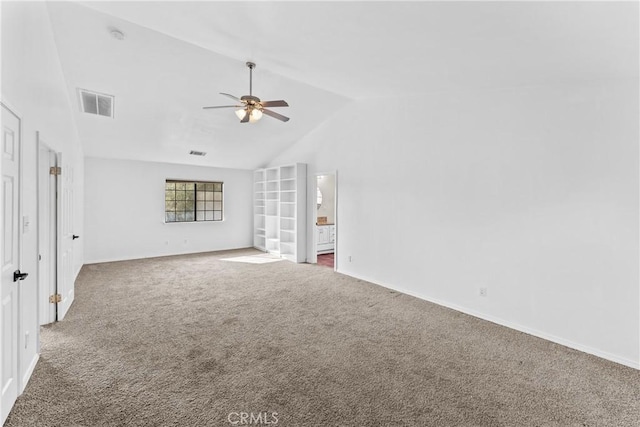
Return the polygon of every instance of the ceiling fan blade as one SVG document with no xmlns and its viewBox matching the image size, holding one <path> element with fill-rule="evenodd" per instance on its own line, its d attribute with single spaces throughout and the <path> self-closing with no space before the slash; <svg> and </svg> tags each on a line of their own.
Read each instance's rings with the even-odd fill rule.
<svg viewBox="0 0 640 427">
<path fill-rule="evenodd" d="M 272 111 L 266 109 L 262 109 L 262 112 L 265 114 L 282 121 L 285 122 L 289 121 L 290 120 L 289 118 Z"/>
<path fill-rule="evenodd" d="M 237 97 L 230 94 L 224 93 L 219 93 L 225 96 L 229 97 L 239 102 L 241 102 L 241 99 Z"/>
<path fill-rule="evenodd" d="M 245 123 L 249 122 L 251 111 L 250 109 L 247 109 L 245 115 L 241 121 L 239 122 L 244 123 Z"/>
<path fill-rule="evenodd" d="M 211 106 L 203 107 L 203 109 L 210 109 L 227 108 L 242 108 L 245 106 L 241 105 L 226 105 L 224 106 Z"/>
<path fill-rule="evenodd" d="M 261 103 L 263 107 L 287 107 L 289 106 L 287 102 L 283 100 L 279 100 L 275 101 L 262 101 Z"/>
</svg>

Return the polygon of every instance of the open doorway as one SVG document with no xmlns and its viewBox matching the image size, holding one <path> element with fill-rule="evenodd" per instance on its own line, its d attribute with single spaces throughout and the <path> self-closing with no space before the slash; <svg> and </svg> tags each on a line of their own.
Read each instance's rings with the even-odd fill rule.
<svg viewBox="0 0 640 427">
<path fill-rule="evenodd" d="M 337 186 L 336 173 L 324 173 L 316 175 L 316 210 L 315 233 L 315 246 L 318 265 L 329 267 L 335 270 L 337 269 L 336 261 L 337 223 L 336 219 L 337 209 L 337 203 L 336 190 Z"/>
</svg>

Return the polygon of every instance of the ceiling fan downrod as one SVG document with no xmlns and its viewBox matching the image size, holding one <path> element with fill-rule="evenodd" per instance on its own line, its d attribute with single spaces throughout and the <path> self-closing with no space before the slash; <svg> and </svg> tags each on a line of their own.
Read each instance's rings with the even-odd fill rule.
<svg viewBox="0 0 640 427">
<path fill-rule="evenodd" d="M 250 96 L 252 96 L 252 72 L 256 65 L 255 63 L 251 62 L 246 62 L 246 66 L 250 69 Z"/>
</svg>

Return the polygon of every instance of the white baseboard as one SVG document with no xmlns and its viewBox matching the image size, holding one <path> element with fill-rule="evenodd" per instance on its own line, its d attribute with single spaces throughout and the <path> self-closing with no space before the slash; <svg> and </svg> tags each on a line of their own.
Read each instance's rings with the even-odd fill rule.
<svg viewBox="0 0 640 427">
<path fill-rule="evenodd" d="M 38 361 L 39 361 L 40 354 L 36 353 L 25 373 L 22 378 L 21 385 L 21 390 L 19 390 L 19 395 L 22 394 L 26 387 L 34 371 Z"/>
<path fill-rule="evenodd" d="M 378 282 L 362 276 L 340 272 L 340 273 L 384 287 L 405 294 L 439 305 L 503 326 L 534 336 L 589 354 L 633 368 L 640 370 L 640 361 L 636 361 L 613 354 L 581 344 L 550 334 L 531 328 L 489 315 L 455 304 L 421 295 L 405 289 Z"/>
</svg>

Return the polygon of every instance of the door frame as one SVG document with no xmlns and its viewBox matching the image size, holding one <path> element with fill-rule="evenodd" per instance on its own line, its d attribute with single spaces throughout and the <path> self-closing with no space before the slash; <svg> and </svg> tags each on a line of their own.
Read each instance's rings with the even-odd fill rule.
<svg viewBox="0 0 640 427">
<path fill-rule="evenodd" d="M 47 172 L 43 172 L 41 168 L 41 155 L 43 150 L 47 151 L 46 163 L 51 167 L 51 157 L 55 159 L 55 166 L 57 166 L 57 153 L 43 140 L 39 130 L 36 134 L 37 140 L 37 190 L 38 212 L 37 228 L 38 240 L 38 322 L 41 325 L 55 322 L 57 318 L 57 304 L 49 302 L 49 296 L 57 294 L 57 224 L 58 208 L 56 200 L 48 197 L 51 193 L 57 194 L 57 177 Z M 41 246 L 41 237 L 45 220 L 50 224 L 45 228 L 49 232 L 47 249 Z M 49 284 L 41 283 L 42 274 L 45 268 L 49 268 Z M 46 191 L 41 185 L 41 173 L 46 173 L 48 183 Z M 41 203 L 46 203 L 48 214 L 45 218 L 41 218 Z M 47 265 L 41 262 L 43 253 Z M 41 318 L 46 311 L 46 319 Z"/>
<path fill-rule="evenodd" d="M 334 254 L 334 271 L 338 272 L 338 238 L 339 234 L 338 229 L 338 173 L 336 169 L 331 171 L 323 172 L 318 172 L 314 174 L 313 185 L 313 190 L 309 193 L 313 195 L 311 198 L 313 208 L 312 211 L 313 212 L 311 225 L 312 229 L 312 244 L 313 250 L 312 252 L 311 263 L 317 264 L 317 235 L 316 231 L 317 221 L 317 204 L 315 196 L 317 192 L 317 181 L 319 176 L 332 175 L 334 176 L 334 223 L 335 231 Z"/>
</svg>

